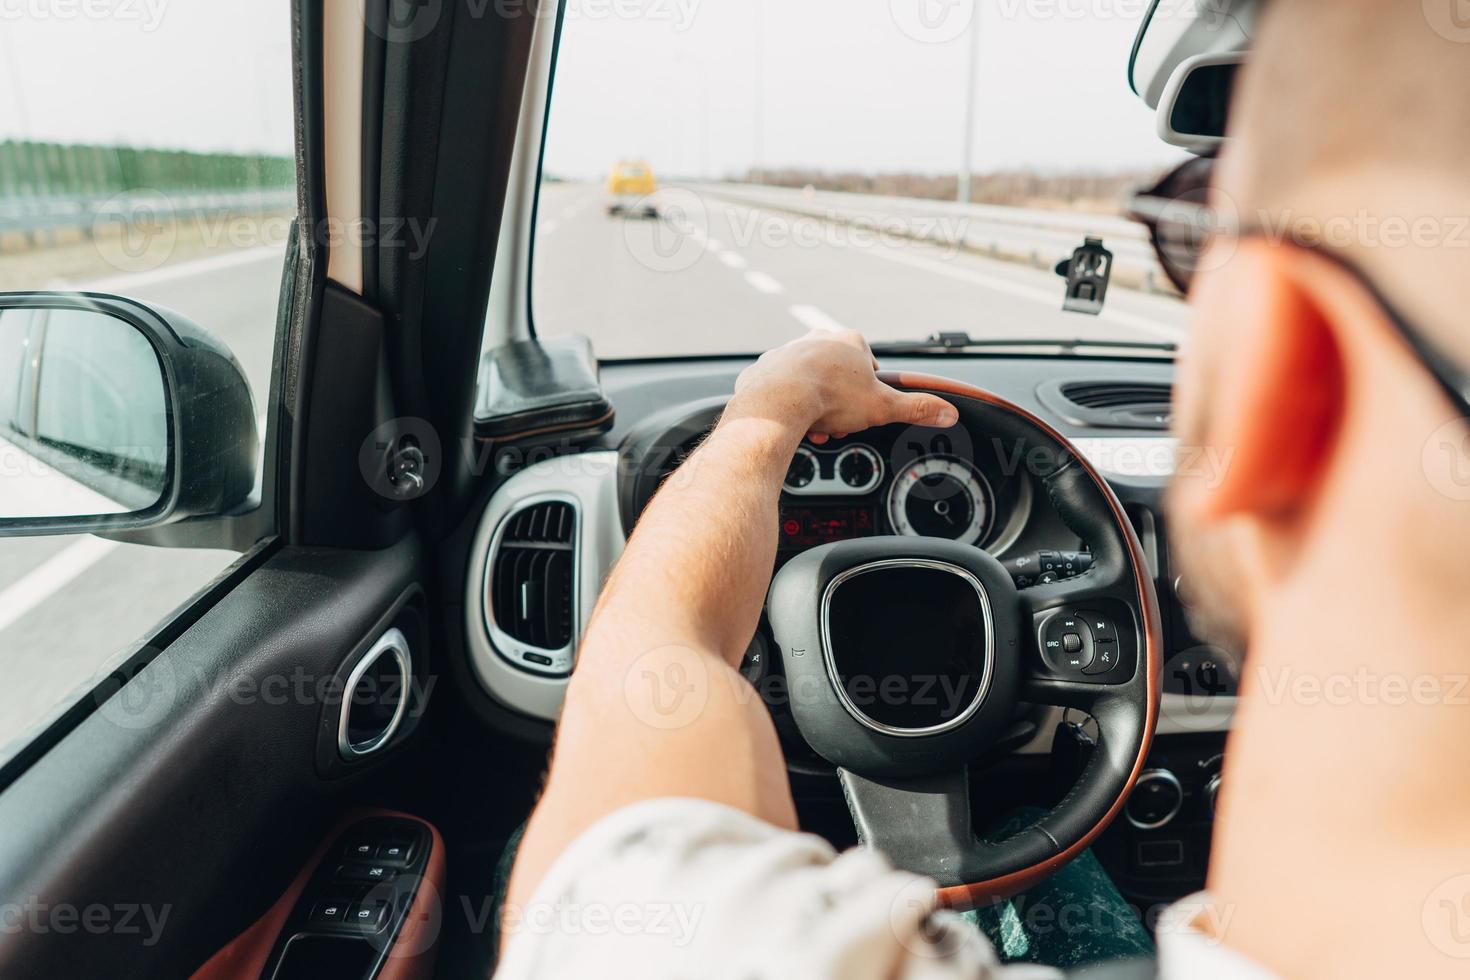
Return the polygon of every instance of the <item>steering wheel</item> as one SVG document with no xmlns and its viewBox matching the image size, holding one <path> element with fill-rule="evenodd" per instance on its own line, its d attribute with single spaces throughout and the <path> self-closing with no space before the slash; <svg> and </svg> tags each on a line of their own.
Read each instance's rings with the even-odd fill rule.
<svg viewBox="0 0 1470 980">
<path fill-rule="evenodd" d="M 883 853 L 898 867 L 936 879 L 943 903 L 960 909 L 1026 889 L 1077 856 L 1117 815 L 1145 763 L 1159 711 L 1162 646 L 1156 593 L 1136 535 L 1107 482 L 1061 433 L 1019 406 L 983 389 L 928 375 L 884 373 L 883 381 L 901 389 L 935 393 L 957 405 L 962 423 L 1004 444 L 1002 456 L 1032 470 L 1063 522 L 1092 548 L 1093 566 L 1074 578 L 1020 590 L 1000 562 L 975 546 L 937 538 L 891 536 L 834 542 L 802 553 L 788 561 L 772 580 L 768 616 L 787 677 L 793 721 L 812 749 L 835 766 L 861 841 Z M 968 765 L 1004 732 L 1019 702 L 1078 708 L 1097 720 L 1100 743 L 1074 787 L 1040 822 L 999 842 L 981 841 L 972 827 Z"/>
</svg>

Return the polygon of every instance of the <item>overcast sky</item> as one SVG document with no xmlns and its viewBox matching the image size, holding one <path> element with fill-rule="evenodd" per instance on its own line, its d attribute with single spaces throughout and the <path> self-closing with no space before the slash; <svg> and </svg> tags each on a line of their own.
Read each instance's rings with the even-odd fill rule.
<svg viewBox="0 0 1470 980">
<path fill-rule="evenodd" d="M 193 149 L 290 153 L 293 141 L 288 0 L 88 0 L 109 17 L 84 17 L 85 3 L 62 0 L 0 0 L 0 137 Z"/>
<path fill-rule="evenodd" d="M 603 173 L 616 156 L 646 157 L 656 169 L 681 173 L 742 171 L 758 160 L 762 166 L 803 166 L 869 171 L 953 172 L 961 156 L 973 3 L 963 0 L 648 0 L 642 18 L 617 17 L 617 0 L 583 0 L 580 15 L 568 15 L 554 96 L 546 163 L 553 172 L 583 176 Z M 1154 135 L 1154 117 L 1126 84 L 1127 61 L 1144 3 L 1127 0 L 986 0 L 980 4 L 975 165 L 978 171 L 1021 166 L 1068 170 L 1152 166 L 1178 157 Z"/>
<path fill-rule="evenodd" d="M 951 172 L 959 165 L 972 17 L 972 0 L 571 0 L 558 71 L 547 157 L 548 170 L 570 176 L 602 176 L 617 157 L 642 156 L 663 172 L 710 175 L 743 171 L 753 164 L 875 171 Z M 0 0 L 0 137 L 287 153 L 292 140 L 287 3 L 283 0 L 98 0 L 112 16 L 89 20 L 65 4 Z M 1143 0 L 984 0 L 980 8 L 975 165 L 978 171 L 1024 166 L 1053 170 L 1106 169 L 1160 165 L 1178 154 L 1156 140 L 1152 115 L 1126 86 L 1126 62 Z"/>
</svg>

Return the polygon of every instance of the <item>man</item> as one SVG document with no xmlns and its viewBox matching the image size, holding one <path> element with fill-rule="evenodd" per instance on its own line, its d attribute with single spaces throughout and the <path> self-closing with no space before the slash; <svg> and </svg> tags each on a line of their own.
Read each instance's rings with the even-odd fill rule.
<svg viewBox="0 0 1470 980">
<path fill-rule="evenodd" d="M 1209 618 L 1249 650 L 1206 895 L 1187 904 L 1158 931 L 1164 978 L 1462 976 L 1470 953 L 1470 712 L 1466 706 L 1464 636 L 1470 636 L 1470 515 L 1468 406 L 1447 364 L 1470 365 L 1470 337 L 1456 327 L 1470 303 L 1466 216 L 1470 216 L 1470 47 L 1432 28 L 1420 5 L 1394 0 L 1277 0 L 1268 11 L 1236 101 L 1213 200 L 1235 228 L 1213 243 L 1194 285 L 1198 338 L 1179 378 L 1181 438 L 1230 451 L 1224 478 L 1180 480 L 1171 494 L 1171 533 Z M 866 851 L 835 857 L 824 843 L 798 834 L 777 740 L 759 700 L 739 697 L 733 669 L 754 627 L 774 556 L 777 489 L 796 443 L 893 421 L 951 425 L 954 411 L 939 399 L 884 389 L 859 337 L 810 336 L 766 355 L 743 375 L 721 425 L 646 511 L 595 613 L 569 693 L 546 791 L 527 830 L 510 888 L 503 977 L 595 975 L 882 978 L 1016 976 L 968 926 L 931 911 L 933 892 Z M 633 909 L 644 917 L 606 930 L 517 928 L 516 918 L 542 905 Z M 1387 237 L 1398 220 L 1422 233 Z M 688 709 L 655 700 L 674 690 Z M 1320 233 L 1347 220 L 1347 236 Z"/>
</svg>

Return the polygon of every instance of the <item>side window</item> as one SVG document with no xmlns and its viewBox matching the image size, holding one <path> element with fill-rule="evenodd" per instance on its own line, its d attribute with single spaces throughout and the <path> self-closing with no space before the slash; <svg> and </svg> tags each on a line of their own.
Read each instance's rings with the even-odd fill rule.
<svg viewBox="0 0 1470 980">
<path fill-rule="evenodd" d="M 7 18 L 0 41 L 7 82 L 0 89 L 0 291 L 86 291 L 112 294 L 176 311 L 202 328 L 236 357 L 252 394 L 259 443 L 265 443 L 284 255 L 296 209 L 289 0 L 231 4 L 210 0 L 169 0 L 166 4 L 30 5 L 24 18 Z M 129 513 L 152 507 L 167 489 L 174 415 L 203 408 L 170 403 L 156 351 L 141 332 L 98 328 L 108 322 L 89 309 L 0 309 L 0 516 Z M 2 765 L 136 649 L 139 643 L 240 557 L 236 551 L 150 547 L 87 534 L 0 538 L 0 746 Z"/>
</svg>

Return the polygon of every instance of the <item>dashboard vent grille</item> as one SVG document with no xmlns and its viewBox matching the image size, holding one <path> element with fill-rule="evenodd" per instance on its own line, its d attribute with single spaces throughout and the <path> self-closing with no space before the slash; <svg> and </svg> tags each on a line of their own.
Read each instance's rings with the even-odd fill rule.
<svg viewBox="0 0 1470 980">
<path fill-rule="evenodd" d="M 575 567 L 574 544 L 577 512 L 571 503 L 549 501 L 529 505 L 506 518 L 493 562 L 489 590 L 494 621 L 502 632 L 525 645 L 556 652 L 572 644 Z"/>
<path fill-rule="evenodd" d="M 1080 382 L 1066 385 L 1062 389 L 1063 394 L 1076 404 L 1085 408 L 1102 409 L 1160 410 L 1166 412 L 1170 409 L 1172 398 L 1172 385 L 1160 383 L 1096 383 Z"/>
<path fill-rule="evenodd" d="M 1051 404 L 1046 391 L 1039 392 L 1043 402 L 1078 424 L 1092 426 L 1164 430 L 1168 428 L 1172 420 L 1172 385 L 1167 382 L 1107 380 L 1065 382 L 1049 390 L 1051 394 L 1060 396 L 1061 404 Z"/>
</svg>

